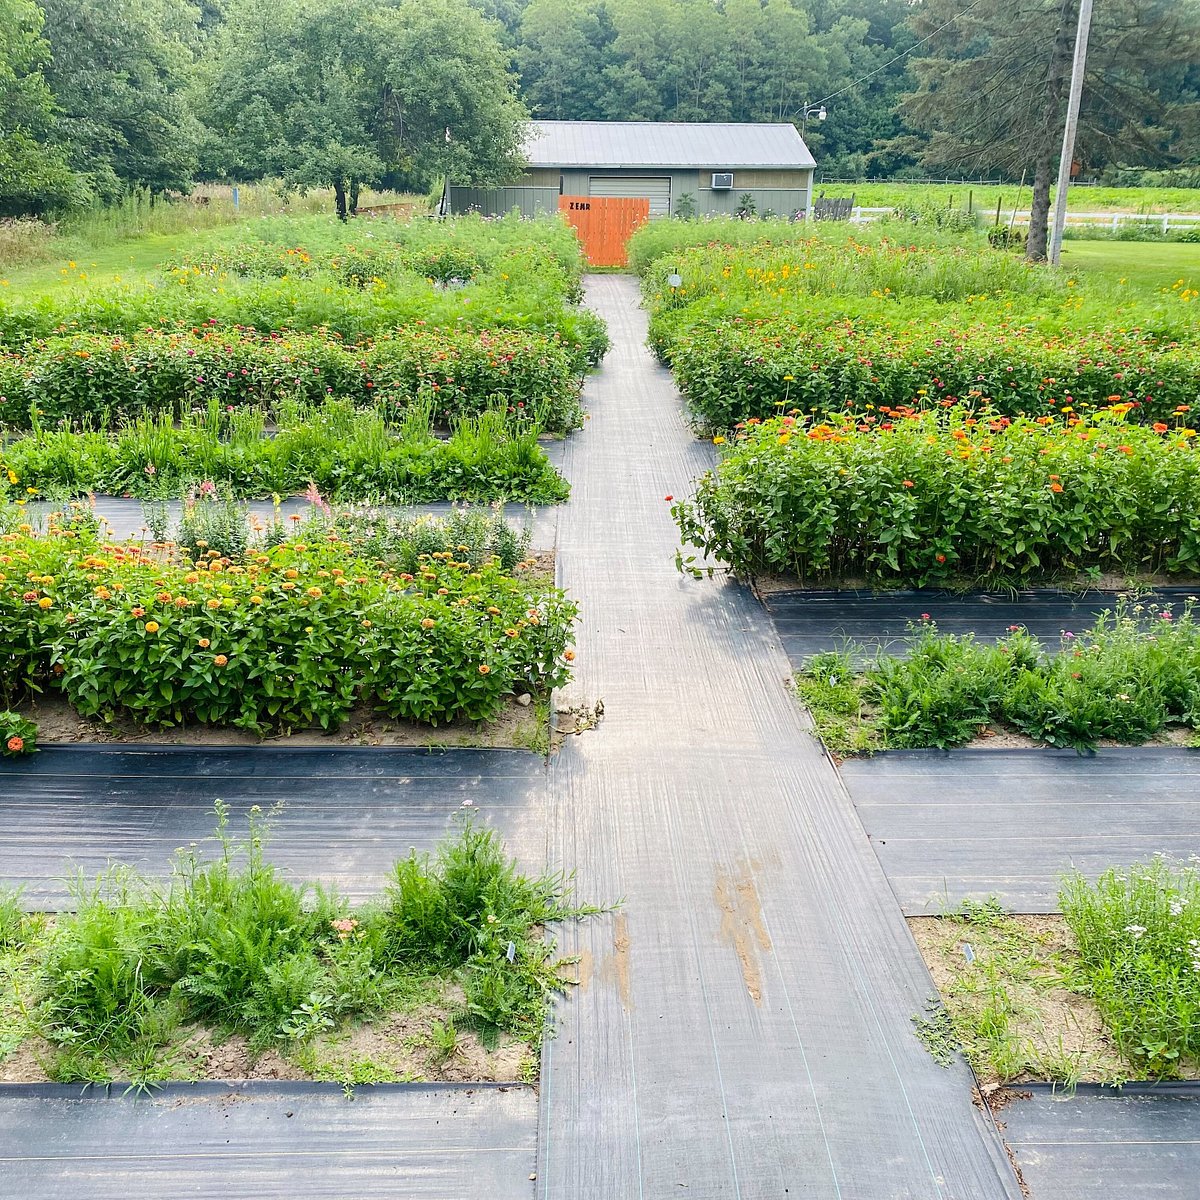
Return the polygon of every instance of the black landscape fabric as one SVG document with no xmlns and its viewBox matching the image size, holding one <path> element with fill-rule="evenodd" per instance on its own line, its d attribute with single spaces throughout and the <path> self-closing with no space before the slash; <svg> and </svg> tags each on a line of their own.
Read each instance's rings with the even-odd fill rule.
<svg viewBox="0 0 1200 1200">
<path fill-rule="evenodd" d="M 0 1196 L 30 1200 L 127 1200 L 132 1194 L 158 1200 L 191 1197 L 218 1200 L 442 1200 L 532 1200 L 537 1123 L 537 1093 L 528 1087 L 417 1085 L 362 1087 L 348 1097 L 339 1084 L 254 1082 L 238 1084 L 168 1084 L 146 1097 L 127 1093 L 120 1087 L 81 1090 L 79 1085 L 0 1085 Z"/>
<path fill-rule="evenodd" d="M 1200 1188 L 1200 1084 L 1131 1085 L 1119 1091 L 1082 1084 L 1073 1094 L 1036 1085 L 1019 1085 L 1017 1098 L 1000 1112 L 1004 1135 L 1020 1167 L 1031 1200 L 1092 1200 L 1103 1195 L 1132 1200 L 1196 1197 Z"/>
<path fill-rule="evenodd" d="M 842 649 L 848 641 L 901 654 L 912 624 L 919 624 L 924 613 L 945 633 L 970 634 L 990 643 L 1004 637 L 1010 626 L 1021 625 L 1052 647 L 1064 631 L 1076 632 L 1090 627 L 1099 613 L 1113 609 L 1119 600 L 1117 592 L 1096 590 L 1073 592 L 1051 589 L 1038 589 L 1029 591 L 963 594 L 940 590 L 856 591 L 782 591 L 763 596 L 793 669 L 798 671 L 813 654 Z M 1140 603 L 1168 603 L 1178 611 L 1200 588 L 1166 587 L 1138 599 Z"/>
<path fill-rule="evenodd" d="M 1086 755 L 1054 749 L 980 749 L 893 751 L 843 762 L 841 772 L 896 897 L 908 915 L 938 915 L 965 899 L 995 896 L 1010 910 L 1033 913 L 1058 911 L 1058 879 L 1073 868 L 1094 877 L 1111 865 L 1145 860 L 1160 852 L 1184 859 L 1200 851 L 1200 751 L 1171 747 L 1111 747 Z"/>
<path fill-rule="evenodd" d="M 25 886 L 23 901 L 29 909 L 60 910 L 69 904 L 67 875 L 78 868 L 89 878 L 116 860 L 153 875 L 167 874 L 175 849 L 200 842 L 202 852 L 216 851 L 214 803 L 219 798 L 230 807 L 230 834 L 245 836 L 247 810 L 258 804 L 269 818 L 267 859 L 301 879 L 333 885 L 354 900 L 380 891 L 392 864 L 412 850 L 427 851 L 469 818 L 496 828 L 509 852 L 527 869 L 540 872 L 545 866 L 542 826 L 546 781 L 545 760 L 526 751 L 464 749 L 170 746 L 82 745 L 49 746 L 30 757 L 0 760 L 0 884 Z"/>
</svg>

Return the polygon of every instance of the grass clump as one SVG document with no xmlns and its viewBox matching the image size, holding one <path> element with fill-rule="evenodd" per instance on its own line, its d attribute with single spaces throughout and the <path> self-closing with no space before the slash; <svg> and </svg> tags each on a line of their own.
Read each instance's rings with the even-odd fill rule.
<svg viewBox="0 0 1200 1200">
<path fill-rule="evenodd" d="M 357 908 L 333 891 L 288 879 L 265 858 L 265 820 L 252 809 L 248 837 L 241 843 L 229 836 L 227 808 L 217 803 L 219 854 L 205 861 L 194 848 L 179 853 L 169 882 L 158 886 L 126 868 L 116 866 L 94 882 L 76 884 L 75 911 L 60 918 L 33 961 L 23 960 L 21 993 L 27 996 L 27 1032 L 43 1035 L 52 1048 L 48 1071 L 57 1080 L 96 1081 L 125 1076 L 145 1085 L 176 1074 L 186 1038 L 198 1028 L 245 1038 L 252 1054 L 272 1048 L 318 1062 L 312 1039 L 338 1035 L 350 1025 L 411 1008 L 451 989 L 463 997 L 428 1033 L 435 1056 L 450 1057 L 462 1029 L 473 1029 L 489 1050 L 506 1034 L 538 1046 L 550 996 L 561 987 L 553 945 L 541 935 L 544 923 L 597 910 L 570 905 L 567 879 L 559 874 L 530 879 L 519 872 L 492 831 L 467 825 L 429 856 L 411 855 L 397 864 L 383 896 Z M 6 896 L 0 906 L 0 933 L 8 947 L 26 921 Z"/>
<path fill-rule="evenodd" d="M 1065 880 L 1059 896 L 1063 912 L 1077 943 L 1081 962 L 1080 983 L 1094 1000 L 1116 1044 L 1150 1076 L 1173 1076 L 1185 1068 L 1193 1072 L 1200 1064 L 1200 874 L 1194 864 L 1180 865 L 1158 859 L 1104 872 L 1094 885 L 1076 873 Z"/>
<path fill-rule="evenodd" d="M 908 656 L 879 654 L 871 661 L 862 647 L 843 654 L 816 656 L 797 677 L 798 694 L 812 709 L 819 733 L 834 752 L 853 753 L 877 749 L 950 748 L 968 743 L 991 725 L 1005 726 L 1044 744 L 1088 751 L 1104 740 L 1139 745 L 1163 734 L 1171 725 L 1200 726 L 1200 633 L 1190 604 L 1177 616 L 1169 607 L 1123 602 L 1113 611 L 1100 614 L 1092 628 L 1078 634 L 1065 630 L 1056 649 L 1047 648 L 1024 628 L 1014 627 L 993 646 L 972 637 L 942 634 L 931 620 L 913 626 Z"/>
</svg>

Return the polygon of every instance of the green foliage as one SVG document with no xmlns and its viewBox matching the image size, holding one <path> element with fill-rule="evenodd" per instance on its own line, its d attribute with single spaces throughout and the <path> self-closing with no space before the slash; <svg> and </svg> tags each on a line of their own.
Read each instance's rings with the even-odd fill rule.
<svg viewBox="0 0 1200 1200">
<path fill-rule="evenodd" d="M 61 917 L 37 964 L 38 1023 L 59 1053 L 53 1072 L 59 1078 L 108 1078 L 116 1063 L 150 1065 L 182 1023 L 247 1035 L 252 1050 L 301 1042 L 386 1011 L 426 978 L 463 979 L 470 1001 L 458 1021 L 539 1041 L 549 998 L 560 987 L 550 946 L 541 940 L 540 924 L 589 911 L 568 906 L 564 879 L 554 876 L 530 880 L 518 873 L 492 832 L 467 827 L 441 844 L 433 860 L 412 858 L 396 867 L 404 888 L 435 895 L 452 938 L 439 927 L 405 924 L 403 953 L 396 947 L 396 925 L 407 921 L 397 883 L 381 902 L 354 909 L 334 892 L 287 879 L 266 859 L 262 815 L 251 809 L 248 838 L 240 845 L 229 836 L 227 808 L 217 802 L 219 851 L 213 859 L 193 850 L 179 852 L 168 886 L 158 887 L 124 867 L 114 867 L 93 884 L 76 883 L 74 911 Z M 435 1051 L 452 1054 L 457 1036 L 452 1017 L 435 1030 Z M 507 1004 L 482 1000 L 471 981 L 484 971 L 491 981 L 489 995 L 507 999 Z"/>
<path fill-rule="evenodd" d="M 11 294 L 0 299 L 0 339 L 15 349 L 66 333 L 89 331 L 133 336 L 148 329 L 186 333 L 199 327 L 227 331 L 311 330 L 356 344 L 403 327 L 539 333 L 566 348 L 578 375 L 598 363 L 608 345 L 602 320 L 580 307 L 582 259 L 574 233 L 560 218 L 523 221 L 510 217 L 490 222 L 466 217 L 444 222 L 379 220 L 357 224 L 352 232 L 332 218 L 261 220 L 175 254 L 159 279 L 74 289 L 56 294 Z"/>
<path fill-rule="evenodd" d="M 94 200 L 110 204 L 137 187 L 156 193 L 189 189 L 197 166 L 196 149 L 201 127 L 186 98 L 199 47 L 198 10 L 183 0 L 40 0 L 45 16 L 44 34 L 52 52 L 44 72 L 58 110 L 53 141 L 62 148 L 69 165 L 84 178 Z"/>
<path fill-rule="evenodd" d="M 373 0 L 244 0 L 231 8 L 208 60 L 204 108 L 214 136 L 207 157 L 234 177 L 250 179 L 277 173 L 296 186 L 335 186 L 339 216 L 354 208 L 359 186 L 393 175 L 422 190 L 441 174 L 468 182 L 483 182 L 518 169 L 522 110 L 496 38 L 481 17 L 461 0 L 388 4 Z"/>
<path fill-rule="evenodd" d="M 1109 868 L 1094 885 L 1076 873 L 1064 880 L 1059 896 L 1063 913 L 1075 937 L 1082 962 L 1080 987 L 1093 997 L 1116 1044 L 1151 1076 L 1171 1077 L 1200 1063 L 1200 875 L 1193 864 L 1180 865 L 1160 859 L 1123 868 Z"/>
<path fill-rule="evenodd" d="M 807 422 L 803 416 L 782 416 L 760 424 L 750 422 L 723 454 L 717 467 L 699 479 L 695 498 L 673 508 L 685 542 L 745 573 L 788 573 L 809 581 L 859 578 L 924 586 L 964 579 L 1038 580 L 1089 569 L 1194 574 L 1200 566 L 1200 522 L 1189 499 L 1200 485 L 1200 459 L 1192 432 L 1162 423 L 1153 427 L 1128 425 L 1120 412 L 1099 413 L 1090 421 L 999 417 L 959 406 L 940 412 L 899 411 Z"/>
<path fill-rule="evenodd" d="M 630 238 L 627 249 L 629 266 L 637 275 L 645 275 L 650 266 L 662 259 L 680 256 L 689 250 L 712 246 L 727 248 L 761 243 L 765 245 L 781 246 L 812 240 L 812 229 L 805 224 L 781 220 L 741 221 L 731 216 L 714 216 L 696 220 L 672 219 L 657 220 L 641 225 Z M 661 265 L 665 273 L 670 273 L 671 263 L 665 260 Z"/>
<path fill-rule="evenodd" d="M 446 423 L 485 412 L 502 399 L 517 413 L 533 403 L 544 428 L 565 432 L 579 423 L 578 380 L 569 351 L 555 340 L 533 332 L 507 331 L 501 338 L 484 331 L 402 328 L 353 346 L 324 333 L 259 334 L 249 330 L 200 329 L 146 330 L 127 337 L 83 333 L 52 338 L 23 353 L 0 356 L 0 423 L 20 429 L 36 421 L 110 422 L 160 414 L 177 417 L 192 407 L 278 406 L 284 400 L 324 401 L 328 395 L 378 405 L 387 416 L 397 418 L 414 405 Z"/>
<path fill-rule="evenodd" d="M 1114 612 L 1102 614 L 1089 631 L 1064 631 L 1058 649 L 1048 650 L 1022 628 L 1013 627 L 995 646 L 977 642 L 973 637 L 942 634 L 929 620 L 914 628 L 906 656 L 879 654 L 864 668 L 854 669 L 850 656 L 816 656 L 797 680 L 800 697 L 813 703 L 819 733 L 831 733 L 830 749 L 846 753 L 885 748 L 949 748 L 967 743 L 989 725 L 1002 724 L 1041 743 L 1087 751 L 1106 740 L 1137 745 L 1160 735 L 1170 724 L 1200 726 L 1200 634 L 1190 606 L 1177 616 L 1168 608 L 1121 603 Z"/>
<path fill-rule="evenodd" d="M 393 428 L 378 409 L 358 409 L 345 400 L 320 405 L 281 403 L 274 436 L 266 436 L 266 413 L 252 407 L 223 411 L 210 399 L 208 411 L 198 416 L 185 413 L 177 424 L 168 415 L 138 419 L 114 434 L 43 429 L 0 445 L 0 494 L 25 495 L 30 487 L 43 494 L 76 496 L 96 491 L 155 499 L 204 485 L 236 498 L 291 494 L 312 488 L 332 500 L 413 503 L 450 499 L 484 501 L 509 499 L 539 504 L 558 503 L 570 491 L 539 445 L 539 425 L 498 408 L 458 421 L 447 439 L 434 436 L 427 412 L 414 408 Z M 226 532 L 214 538 L 212 524 L 222 522 L 221 511 L 211 506 L 189 510 L 182 541 L 204 536 L 214 545 L 231 546 Z M 193 530 L 193 518 L 204 521 L 206 532 Z"/>
<path fill-rule="evenodd" d="M 667 255 L 648 270 L 644 285 L 652 308 L 651 343 L 672 369 L 690 410 L 700 426 L 721 430 L 786 409 L 818 410 L 948 406 L 958 402 L 982 406 L 1007 416 L 1048 414 L 1130 402 L 1134 419 L 1166 420 L 1194 400 L 1200 353 L 1190 309 L 1195 292 L 1176 283 L 1153 304 L 1130 304 L 1118 315 L 1109 301 L 1075 297 L 1075 282 L 987 248 L 913 247 L 882 241 L 877 245 L 807 244 L 801 247 L 695 251 L 685 257 L 683 295 L 671 295 L 662 282 L 681 259 Z"/>
<path fill-rule="evenodd" d="M 38 731 L 36 724 L 17 713 L 4 709 L 0 714 L 0 756 L 15 757 L 34 753 L 37 749 L 36 742 Z"/>
<path fill-rule="evenodd" d="M 42 35 L 45 15 L 33 0 L 0 0 L 0 218 L 60 210 L 78 199 L 79 186 L 57 147 L 47 144 L 55 115 L 54 101 L 43 73 L 50 56 L 50 47 Z"/>
<path fill-rule="evenodd" d="M 8 535 L 4 581 L 0 581 L 0 647 L 7 683 L 16 695 L 49 686 L 62 690 L 81 715 L 107 717 L 124 714 L 153 727 L 192 721 L 258 731 L 302 727 L 336 728 L 361 699 L 393 717 L 430 723 L 492 719 L 512 692 L 537 694 L 565 683 L 573 653 L 566 648 L 576 610 L 561 592 L 521 569 L 512 577 L 495 564 L 460 560 L 454 547 L 418 558 L 417 572 L 398 571 L 385 559 L 362 558 L 353 546 L 325 536 L 318 544 L 284 542 L 235 560 L 198 545 L 196 560 L 167 554 L 161 547 L 102 547 L 91 534 L 71 530 Z"/>
<path fill-rule="evenodd" d="M 478 1029 L 486 1045 L 491 1045 L 500 1031 L 509 1030 L 535 1042 L 540 1038 L 541 1017 L 550 994 L 559 987 L 549 946 L 528 936 L 530 928 L 588 911 L 565 905 L 566 880 L 558 874 L 529 880 L 506 858 L 493 831 L 467 827 L 460 841 L 444 844 L 434 860 L 413 854 L 397 863 L 381 914 L 380 949 L 388 960 L 438 970 L 461 962 L 466 1004 L 465 1022 Z"/>
</svg>

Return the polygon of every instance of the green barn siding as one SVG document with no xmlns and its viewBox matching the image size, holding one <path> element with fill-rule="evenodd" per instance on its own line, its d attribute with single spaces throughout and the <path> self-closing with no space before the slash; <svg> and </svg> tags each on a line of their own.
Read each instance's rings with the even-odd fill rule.
<svg viewBox="0 0 1200 1200">
<path fill-rule="evenodd" d="M 450 191 L 450 210 L 452 214 L 461 214 L 477 210 L 488 216 L 504 215 L 516 207 L 524 217 L 532 217 L 539 214 L 557 212 L 559 193 L 557 187 L 513 186 L 494 188 L 478 188 L 451 186 Z"/>
<path fill-rule="evenodd" d="M 711 174 L 718 168 L 706 167 L 702 169 L 607 168 L 573 168 L 556 173 L 546 167 L 538 170 L 538 178 L 542 185 L 561 177 L 561 195 L 588 196 L 592 176 L 669 177 L 671 181 L 671 202 L 673 211 L 681 195 L 690 194 L 694 200 L 697 215 L 706 216 L 734 213 L 743 194 L 750 192 L 760 213 L 771 211 L 780 216 L 790 216 L 798 210 L 808 208 L 811 196 L 812 171 L 808 169 L 734 172 L 733 189 L 716 191 L 711 189 Z M 458 214 L 477 209 L 488 215 L 500 215 L 517 207 L 525 217 L 558 210 L 559 186 L 515 186 L 481 189 L 454 186 L 450 188 L 451 212 Z M 739 178 L 747 183 L 739 187 Z"/>
</svg>

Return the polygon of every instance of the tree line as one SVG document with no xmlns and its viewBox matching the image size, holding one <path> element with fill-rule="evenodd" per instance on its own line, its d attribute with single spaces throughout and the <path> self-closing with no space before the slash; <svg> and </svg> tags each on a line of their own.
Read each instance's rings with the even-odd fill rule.
<svg viewBox="0 0 1200 1200">
<path fill-rule="evenodd" d="M 185 191 L 197 180 L 247 181 L 273 176 L 294 187 L 332 186 L 341 210 L 352 209 L 361 185 L 424 190 L 441 176 L 484 185 L 517 171 L 526 118 L 793 122 L 802 129 L 824 170 L 835 175 L 973 172 L 1041 180 L 1057 152 L 1078 0 L 502 0 L 0 0 L 0 215 L 49 215 L 78 206 L 115 201 L 132 190 Z M 1130 165 L 1173 167 L 1200 159 L 1200 0 L 1097 0 L 1078 157 L 1091 174 Z M 805 117 L 806 110 L 823 101 L 829 116 L 823 123 Z"/>
</svg>

